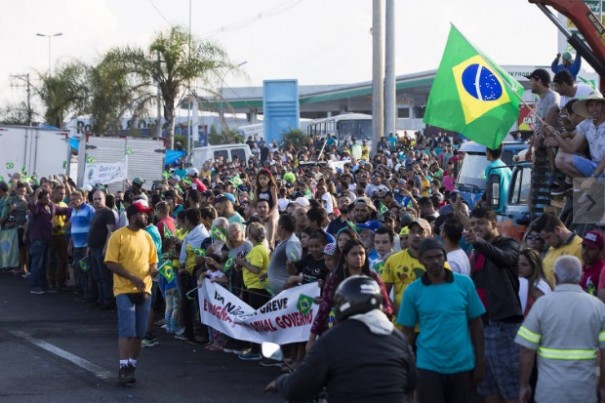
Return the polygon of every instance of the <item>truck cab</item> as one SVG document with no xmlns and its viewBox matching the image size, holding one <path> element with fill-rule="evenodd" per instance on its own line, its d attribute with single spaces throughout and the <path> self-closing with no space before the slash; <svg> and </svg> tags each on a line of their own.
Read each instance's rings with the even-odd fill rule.
<svg viewBox="0 0 605 403">
<path fill-rule="evenodd" d="M 531 198 L 532 168 L 531 162 L 527 161 L 523 161 L 507 167 L 512 169 L 512 175 L 508 194 L 508 198 L 504 204 L 504 208 L 498 215 L 498 222 L 502 234 L 506 236 L 512 237 L 518 240 L 522 240 L 527 226 L 531 221 L 531 212 L 529 207 Z M 496 209 L 500 206 L 499 176 L 492 169 L 489 174 L 486 190 L 486 200 L 489 207 Z"/>
</svg>

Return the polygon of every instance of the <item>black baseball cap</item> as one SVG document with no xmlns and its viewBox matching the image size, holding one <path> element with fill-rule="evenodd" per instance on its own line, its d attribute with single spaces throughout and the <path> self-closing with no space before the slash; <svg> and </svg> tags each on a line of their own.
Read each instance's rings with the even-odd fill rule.
<svg viewBox="0 0 605 403">
<path fill-rule="evenodd" d="M 549 73 L 545 69 L 539 68 L 534 70 L 531 74 L 525 76 L 526 78 L 531 79 L 531 78 L 538 79 L 545 85 L 549 85 L 551 81 L 551 78 Z"/>
</svg>

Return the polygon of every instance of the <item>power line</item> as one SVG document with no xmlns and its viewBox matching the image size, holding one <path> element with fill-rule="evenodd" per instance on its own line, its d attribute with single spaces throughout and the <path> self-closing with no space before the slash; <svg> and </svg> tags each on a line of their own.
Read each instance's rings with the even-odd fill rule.
<svg viewBox="0 0 605 403">
<path fill-rule="evenodd" d="M 279 4 L 269 9 L 260 12 L 252 16 L 243 19 L 235 23 L 212 30 L 205 33 L 202 35 L 208 37 L 216 35 L 235 31 L 246 27 L 256 22 L 261 19 L 278 15 L 287 11 L 303 2 L 305 0 L 290 0 L 282 4 Z"/>
<path fill-rule="evenodd" d="M 165 21 L 172 29 L 173 27 L 172 23 L 165 17 L 165 16 L 160 10 L 154 3 L 152 0 L 148 0 L 148 1 L 155 10 Z"/>
</svg>

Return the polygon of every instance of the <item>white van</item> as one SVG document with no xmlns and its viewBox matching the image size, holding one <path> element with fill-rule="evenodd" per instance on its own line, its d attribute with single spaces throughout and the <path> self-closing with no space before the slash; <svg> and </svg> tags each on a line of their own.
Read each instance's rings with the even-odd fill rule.
<svg viewBox="0 0 605 403">
<path fill-rule="evenodd" d="M 247 144 L 224 144 L 222 145 L 211 145 L 204 147 L 193 148 L 191 155 L 191 162 L 194 167 L 199 169 L 206 162 L 212 160 L 216 160 L 217 158 L 222 156 L 224 161 L 228 162 L 233 160 L 233 157 L 237 157 L 241 161 L 247 161 L 252 155 L 250 148 Z"/>
</svg>

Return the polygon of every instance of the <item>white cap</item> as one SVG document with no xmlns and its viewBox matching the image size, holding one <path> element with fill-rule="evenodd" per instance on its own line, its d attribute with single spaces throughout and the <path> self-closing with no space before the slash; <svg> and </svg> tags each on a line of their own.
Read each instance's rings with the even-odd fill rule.
<svg viewBox="0 0 605 403">
<path fill-rule="evenodd" d="M 187 171 L 187 175 L 193 176 L 194 175 L 198 175 L 199 173 L 199 171 L 195 168 L 189 168 Z"/>
<path fill-rule="evenodd" d="M 299 206 L 304 207 L 306 208 L 310 206 L 310 204 L 309 200 L 305 197 L 299 197 L 295 199 L 294 203 L 298 204 Z"/>
</svg>

